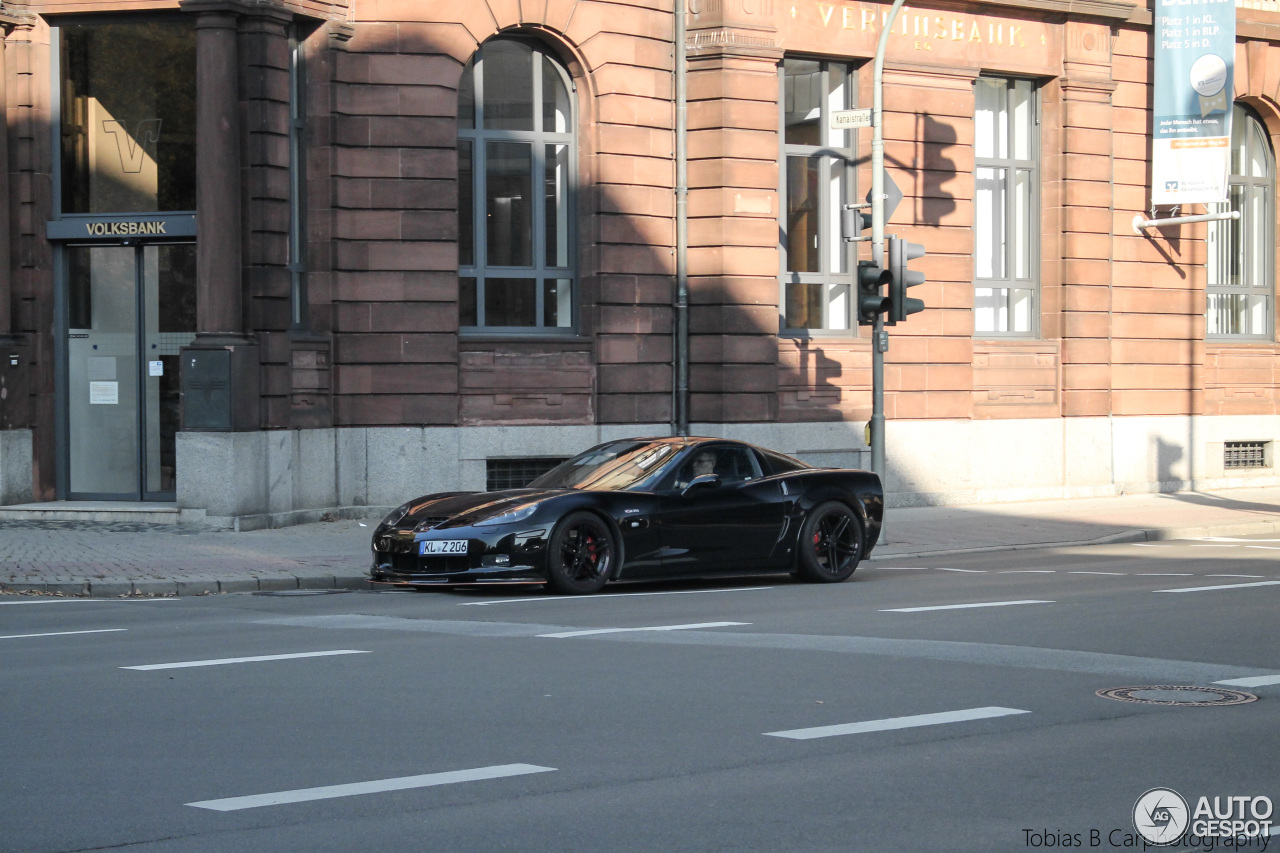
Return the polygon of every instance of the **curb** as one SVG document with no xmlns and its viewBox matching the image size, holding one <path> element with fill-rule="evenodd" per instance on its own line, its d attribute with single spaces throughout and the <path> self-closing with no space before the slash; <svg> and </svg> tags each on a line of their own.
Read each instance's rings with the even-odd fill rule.
<svg viewBox="0 0 1280 853">
<path fill-rule="evenodd" d="M 1243 522 L 1202 527 L 1164 528 L 1136 528 L 1090 539 L 1069 540 L 1049 542 L 1005 544 L 967 548 L 910 551 L 890 554 L 874 553 L 867 558 L 867 562 L 923 557 L 946 556 L 1005 551 L 1014 551 L 1153 541 L 1202 538 L 1215 536 L 1244 535 L 1280 532 L 1280 520 L 1275 521 Z"/>
</svg>

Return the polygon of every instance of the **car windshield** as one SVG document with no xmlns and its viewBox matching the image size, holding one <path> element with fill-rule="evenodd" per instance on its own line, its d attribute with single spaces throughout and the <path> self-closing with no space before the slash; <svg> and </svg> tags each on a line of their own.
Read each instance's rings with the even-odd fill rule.
<svg viewBox="0 0 1280 853">
<path fill-rule="evenodd" d="M 678 447 L 670 443 L 627 440 L 609 443 L 589 450 L 563 463 L 530 483 L 529 488 L 565 488 L 607 490 L 624 490 L 651 479 L 666 467 L 676 455 Z"/>
</svg>

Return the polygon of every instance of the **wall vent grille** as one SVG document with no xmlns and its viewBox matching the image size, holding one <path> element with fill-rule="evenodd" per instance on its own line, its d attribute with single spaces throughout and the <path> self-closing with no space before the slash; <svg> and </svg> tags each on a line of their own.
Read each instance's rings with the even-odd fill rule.
<svg viewBox="0 0 1280 853">
<path fill-rule="evenodd" d="M 486 460 L 487 466 L 486 491 L 492 491 L 526 487 L 531 481 L 563 462 L 565 458 L 551 457 L 536 457 L 532 458 L 507 458 Z"/>
<path fill-rule="evenodd" d="M 1266 468 L 1269 442 L 1261 441 L 1237 441 L 1224 443 L 1224 469 L 1233 469 Z"/>
</svg>

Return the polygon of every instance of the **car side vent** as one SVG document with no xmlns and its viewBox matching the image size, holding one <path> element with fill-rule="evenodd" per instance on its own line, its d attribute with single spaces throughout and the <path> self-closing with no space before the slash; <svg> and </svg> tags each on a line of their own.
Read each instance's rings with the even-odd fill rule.
<svg viewBox="0 0 1280 853">
<path fill-rule="evenodd" d="M 525 487 L 533 480 L 560 464 L 566 459 L 555 457 L 531 457 L 529 458 L 504 458 L 487 460 L 487 474 L 486 491 L 492 491 Z"/>
<path fill-rule="evenodd" d="M 1224 443 L 1224 469 L 1252 469 L 1269 467 L 1268 459 L 1271 442 L 1263 441 L 1237 441 Z"/>
</svg>

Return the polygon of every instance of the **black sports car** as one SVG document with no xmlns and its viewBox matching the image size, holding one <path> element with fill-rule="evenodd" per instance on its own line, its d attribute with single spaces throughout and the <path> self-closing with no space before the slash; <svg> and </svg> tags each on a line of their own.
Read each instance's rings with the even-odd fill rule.
<svg viewBox="0 0 1280 853">
<path fill-rule="evenodd" d="M 883 513 L 883 488 L 877 475 L 868 471 L 814 468 L 798 460 L 741 442 L 709 438 L 670 437 L 617 440 L 596 446 L 534 480 L 527 488 L 488 492 L 459 492 L 428 495 L 399 506 L 378 525 L 372 538 L 374 582 L 417 586 L 503 582 L 548 584 L 558 592 L 576 594 L 596 592 L 610 580 L 786 572 L 814 582 L 839 582 L 849 577 L 877 541 Z"/>
</svg>

